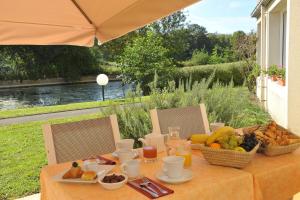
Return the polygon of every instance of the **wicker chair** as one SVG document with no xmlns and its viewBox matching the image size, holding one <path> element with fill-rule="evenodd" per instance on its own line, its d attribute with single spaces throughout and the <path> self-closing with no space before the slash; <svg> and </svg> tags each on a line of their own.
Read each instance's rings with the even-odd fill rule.
<svg viewBox="0 0 300 200">
<path fill-rule="evenodd" d="M 162 110 L 154 109 L 150 111 L 151 119 L 153 127 L 153 132 L 159 134 L 168 134 L 168 127 L 180 127 L 180 138 L 190 138 L 191 134 L 202 133 L 210 133 L 209 124 L 207 117 L 206 109 L 204 104 L 200 104 L 199 106 L 195 106 L 179 108 L 167 109 Z"/>
<path fill-rule="evenodd" d="M 44 134 L 46 153 L 47 151 L 48 164 L 55 164 L 75 160 L 87 158 L 91 156 L 99 155 L 109 153 L 115 151 L 115 141 L 121 140 L 120 139 L 119 129 L 116 115 L 111 115 L 110 117 L 100 118 L 68 123 L 60 124 L 52 124 L 54 125 L 47 124 L 43 125 L 43 134 Z"/>
</svg>

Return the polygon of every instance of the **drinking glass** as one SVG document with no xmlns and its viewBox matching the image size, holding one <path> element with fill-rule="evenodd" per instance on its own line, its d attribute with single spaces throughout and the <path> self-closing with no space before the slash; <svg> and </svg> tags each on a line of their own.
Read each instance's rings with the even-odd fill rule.
<svg viewBox="0 0 300 200">
<path fill-rule="evenodd" d="M 169 136 L 171 140 L 173 139 L 178 140 L 176 139 L 180 139 L 180 127 L 168 127 L 169 132 Z"/>
<path fill-rule="evenodd" d="M 143 154 L 144 162 L 149 163 L 157 161 L 157 147 L 154 145 L 143 145 Z"/>
<path fill-rule="evenodd" d="M 166 149 L 167 153 L 168 156 L 173 155 L 175 155 L 177 146 L 179 145 L 180 141 L 180 127 L 168 127 L 169 131 L 169 135 L 168 133 L 167 136 L 165 140 Z"/>
<path fill-rule="evenodd" d="M 178 146 L 176 150 L 176 155 L 179 156 L 183 157 L 184 159 L 184 167 L 190 167 L 192 163 L 192 157 L 191 146 L 189 141 L 182 141 L 181 145 Z"/>
</svg>

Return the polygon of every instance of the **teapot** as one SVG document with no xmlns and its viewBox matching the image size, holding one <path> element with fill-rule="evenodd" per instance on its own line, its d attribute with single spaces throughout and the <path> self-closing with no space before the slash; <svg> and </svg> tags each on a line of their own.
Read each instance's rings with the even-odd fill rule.
<svg viewBox="0 0 300 200">
<path fill-rule="evenodd" d="M 145 135 L 145 139 L 143 138 L 139 138 L 138 141 L 142 142 L 144 146 L 153 146 L 157 147 L 157 151 L 160 152 L 165 151 L 164 135 L 160 134 L 150 133 L 152 134 L 149 134 Z"/>
</svg>

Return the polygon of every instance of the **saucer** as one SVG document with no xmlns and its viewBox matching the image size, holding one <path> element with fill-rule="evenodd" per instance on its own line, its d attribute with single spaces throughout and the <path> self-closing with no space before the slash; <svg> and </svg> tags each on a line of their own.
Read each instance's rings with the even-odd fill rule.
<svg viewBox="0 0 300 200">
<path fill-rule="evenodd" d="M 184 169 L 182 173 L 182 176 L 178 178 L 171 178 L 166 175 L 163 171 L 159 171 L 156 175 L 156 178 L 160 180 L 161 181 L 172 184 L 177 184 L 189 181 L 190 180 L 193 178 L 192 171 L 187 169 Z"/>
<path fill-rule="evenodd" d="M 132 151 L 134 152 L 134 158 L 136 158 L 140 155 L 139 154 L 138 150 L 133 149 Z M 117 150 L 116 152 L 115 150 L 112 154 L 113 157 L 118 158 Z"/>
</svg>

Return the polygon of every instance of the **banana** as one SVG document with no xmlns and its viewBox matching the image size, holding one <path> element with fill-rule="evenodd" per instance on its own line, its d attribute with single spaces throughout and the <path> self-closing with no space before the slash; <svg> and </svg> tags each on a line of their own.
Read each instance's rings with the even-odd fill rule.
<svg viewBox="0 0 300 200">
<path fill-rule="evenodd" d="M 211 145 L 210 144 L 215 142 L 218 138 L 228 135 L 234 134 L 234 128 L 227 126 L 223 127 L 222 127 L 218 129 L 209 136 L 206 142 L 207 145 Z"/>
<path fill-rule="evenodd" d="M 192 144 L 202 143 L 202 144 L 206 142 L 209 136 L 210 135 L 204 134 L 193 134 L 191 137 Z"/>
</svg>

